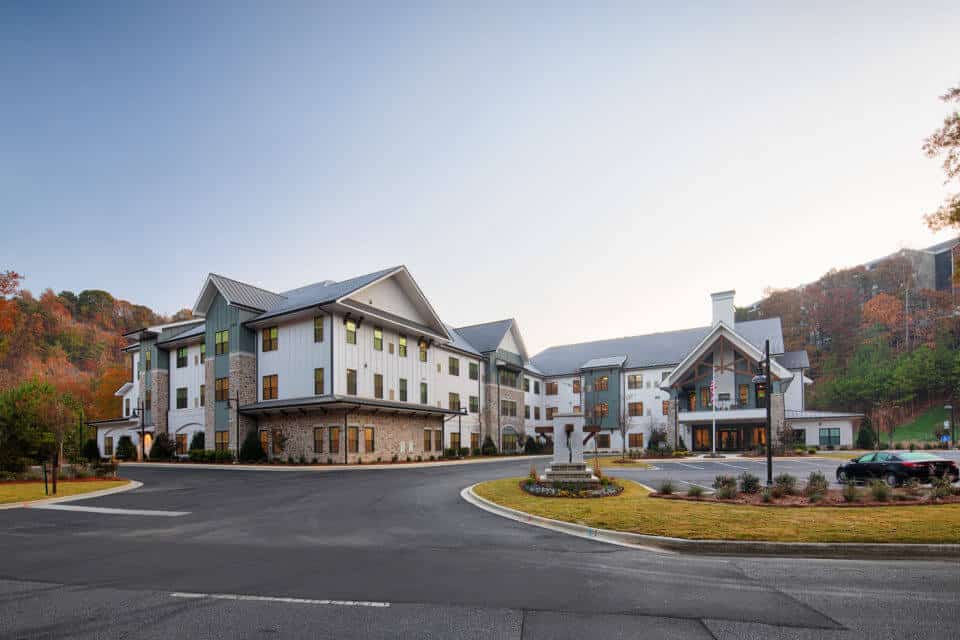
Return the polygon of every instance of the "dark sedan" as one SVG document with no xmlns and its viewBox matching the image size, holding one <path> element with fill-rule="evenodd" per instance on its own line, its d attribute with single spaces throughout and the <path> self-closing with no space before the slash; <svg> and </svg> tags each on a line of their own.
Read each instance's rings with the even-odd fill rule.
<svg viewBox="0 0 960 640">
<path fill-rule="evenodd" d="M 932 477 L 948 476 L 955 483 L 960 475 L 960 471 L 954 462 L 928 453 L 918 452 L 908 452 L 900 453 L 880 452 L 867 454 L 854 459 L 838 468 L 836 474 L 838 482 L 863 481 L 879 478 L 884 480 L 889 486 L 894 487 L 908 480 L 915 479 L 921 482 L 929 482 Z"/>
</svg>

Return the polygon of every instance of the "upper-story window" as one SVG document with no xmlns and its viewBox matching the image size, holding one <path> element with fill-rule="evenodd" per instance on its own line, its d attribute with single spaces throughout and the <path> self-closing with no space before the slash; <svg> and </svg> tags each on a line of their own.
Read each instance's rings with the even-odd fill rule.
<svg viewBox="0 0 960 640">
<path fill-rule="evenodd" d="M 126 417 L 130 415 L 130 400 L 131 399 L 127 398 L 124 401 L 124 416 Z"/>
<path fill-rule="evenodd" d="M 595 379 L 594 388 L 595 391 L 604 391 L 608 390 L 609 382 L 608 376 L 600 376 Z"/>
<path fill-rule="evenodd" d="M 398 338 L 398 357 L 407 357 L 407 337 L 404 335 L 400 335 Z"/>
<path fill-rule="evenodd" d="M 149 347 L 145 352 L 144 369 L 149 372 L 152 368 L 152 351 Z"/>
<path fill-rule="evenodd" d="M 558 395 L 558 383 L 555 381 L 545 382 L 545 394 L 549 396 Z"/>
<path fill-rule="evenodd" d="M 314 342 L 316 343 L 323 342 L 324 336 L 324 324 L 322 316 L 318 316 L 314 318 Z"/>
<path fill-rule="evenodd" d="M 374 397 L 379 399 L 383 398 L 383 374 L 374 374 Z"/>
<path fill-rule="evenodd" d="M 706 386 L 700 388 L 700 408 L 709 408 L 711 405 L 711 397 L 710 388 Z"/>
<path fill-rule="evenodd" d="M 602 418 L 608 416 L 609 412 L 609 407 L 608 402 L 604 401 L 597 403 L 594 407 L 594 412 L 595 416 Z"/>
<path fill-rule="evenodd" d="M 227 401 L 229 397 L 229 377 L 215 378 L 215 401 Z"/>
<path fill-rule="evenodd" d="M 181 387 L 176 389 L 176 409 L 184 409 L 188 407 L 188 389 L 185 387 Z"/>
<path fill-rule="evenodd" d="M 452 393 L 452 392 L 448 394 L 448 408 L 453 411 L 460 411 L 460 395 L 457 393 Z"/>
<path fill-rule="evenodd" d="M 469 409 L 470 413 L 479 413 L 479 396 L 469 396 Z"/>
<path fill-rule="evenodd" d="M 176 364 L 176 368 L 183 368 L 187 366 L 188 362 L 188 347 L 181 347 L 177 349 Z"/>
<path fill-rule="evenodd" d="M 347 395 L 357 395 L 357 371 L 353 369 L 346 369 L 346 377 Z"/>
<path fill-rule="evenodd" d="M 530 390 L 530 379 L 526 377 L 524 377 L 523 382 L 523 388 L 525 392 L 529 392 Z"/>
<path fill-rule="evenodd" d="M 149 388 L 145 392 L 145 400 L 144 407 L 147 411 L 151 410 L 152 402 L 152 392 Z"/>
<path fill-rule="evenodd" d="M 448 362 L 448 371 L 449 375 L 454 376 L 459 376 L 459 367 L 460 359 L 453 357 L 449 357 Z"/>
<path fill-rule="evenodd" d="M 514 371 L 507 369 L 499 369 L 500 385 L 516 388 L 518 385 L 518 374 Z"/>
<path fill-rule="evenodd" d="M 263 400 L 270 400 L 278 398 L 278 375 L 276 374 L 263 376 Z"/>
<path fill-rule="evenodd" d="M 509 417 L 517 417 L 517 404 L 515 401 L 507 400 L 501 400 L 501 415 Z"/>
<path fill-rule="evenodd" d="M 572 383 L 572 390 L 574 394 L 581 394 L 581 378 L 575 378 Z"/>
<path fill-rule="evenodd" d="M 420 403 L 425 405 L 428 404 L 428 385 L 424 382 L 420 382 Z"/>
<path fill-rule="evenodd" d="M 374 350 L 379 351 L 383 351 L 383 332 L 382 328 L 378 327 L 374 327 L 373 336 L 373 346 Z"/>
<path fill-rule="evenodd" d="M 534 380 L 534 393 L 538 395 L 540 394 L 540 383 L 538 380 Z"/>
<path fill-rule="evenodd" d="M 427 356 L 428 344 L 426 340 L 422 339 L 418 342 L 419 352 L 419 362 L 427 362 Z"/>
<path fill-rule="evenodd" d="M 628 389 L 636 389 L 643 388 L 643 374 L 631 374 L 627 376 Z"/>
<path fill-rule="evenodd" d="M 538 406 L 534 406 L 534 419 L 539 421 L 540 417 L 540 407 Z"/>
<path fill-rule="evenodd" d="M 628 402 L 628 408 L 629 416 L 634 417 L 643 416 L 643 402 Z"/>
<path fill-rule="evenodd" d="M 201 384 L 199 388 L 199 407 L 205 407 L 205 384 Z"/>
<path fill-rule="evenodd" d="M 662 415 L 666 416 L 669 412 L 669 400 L 663 400 L 662 403 Z"/>
<path fill-rule="evenodd" d="M 278 349 L 278 327 L 274 326 L 275 327 L 264 328 L 262 331 L 262 352 L 274 351 Z"/>
<path fill-rule="evenodd" d="M 346 336 L 346 344 L 357 344 L 357 326 L 355 321 L 348 319 L 345 324 Z"/>
<path fill-rule="evenodd" d="M 398 387 L 399 401 L 406 402 L 408 398 L 407 379 L 401 378 L 400 377 Z"/>
<path fill-rule="evenodd" d="M 472 380 L 478 380 L 479 376 L 479 367 L 478 363 L 470 362 L 469 365 L 469 378 Z"/>
<path fill-rule="evenodd" d="M 314 391 L 315 395 L 322 395 L 324 392 L 324 368 L 314 368 Z"/>
<path fill-rule="evenodd" d="M 199 360 L 200 364 L 205 363 L 206 349 L 206 345 L 205 341 L 200 344 Z"/>
<path fill-rule="evenodd" d="M 229 353 L 229 329 L 215 332 L 215 355 L 219 355 Z"/>
</svg>

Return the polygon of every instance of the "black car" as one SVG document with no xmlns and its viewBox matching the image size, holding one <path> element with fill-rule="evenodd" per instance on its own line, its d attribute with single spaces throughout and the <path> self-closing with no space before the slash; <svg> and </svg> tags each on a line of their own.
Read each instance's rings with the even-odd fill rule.
<svg viewBox="0 0 960 640">
<path fill-rule="evenodd" d="M 918 452 L 893 453 L 887 452 L 867 453 L 840 466 L 836 472 L 837 480 L 842 483 L 852 480 L 859 481 L 881 478 L 891 487 L 897 486 L 907 480 L 916 479 L 921 482 L 929 482 L 932 477 L 948 476 L 955 483 L 960 475 L 960 471 L 954 462 L 928 453 Z"/>
</svg>

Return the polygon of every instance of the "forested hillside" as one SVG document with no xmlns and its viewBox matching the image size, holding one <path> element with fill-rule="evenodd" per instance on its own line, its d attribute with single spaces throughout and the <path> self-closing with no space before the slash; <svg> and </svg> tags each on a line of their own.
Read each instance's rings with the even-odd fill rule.
<svg viewBox="0 0 960 640">
<path fill-rule="evenodd" d="M 767 291 L 765 298 L 752 309 L 738 309 L 738 317 L 744 319 L 779 316 L 782 321 L 786 350 L 806 349 L 811 359 L 810 377 L 816 382 L 807 391 L 808 408 L 863 411 L 872 418 L 875 428 L 883 430 L 929 405 L 942 402 L 956 393 L 960 384 L 960 320 L 952 292 L 924 290 L 915 288 L 909 259 L 897 256 L 886 260 L 870 270 L 863 267 L 828 272 L 815 283 L 792 289 Z"/>
<path fill-rule="evenodd" d="M 130 375 L 127 360 L 121 350 L 125 343 L 121 333 L 129 329 L 158 323 L 166 319 L 144 306 L 117 299 L 106 291 L 94 290 L 54 292 L 48 288 L 37 297 L 22 286 L 24 278 L 14 271 L 0 272 L 0 390 L 12 387 L 28 379 L 39 378 L 52 384 L 61 391 L 68 392 L 82 403 L 88 420 L 119 416 L 120 400 L 112 395 Z M 178 318 L 189 312 L 179 312 Z"/>
</svg>

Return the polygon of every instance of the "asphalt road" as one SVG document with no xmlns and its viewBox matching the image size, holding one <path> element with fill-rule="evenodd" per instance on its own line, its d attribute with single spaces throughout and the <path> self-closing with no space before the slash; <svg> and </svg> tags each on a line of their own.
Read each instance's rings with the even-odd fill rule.
<svg viewBox="0 0 960 640">
<path fill-rule="evenodd" d="M 529 460 L 426 469 L 288 472 L 126 468 L 122 475 L 145 482 L 141 489 L 73 504 L 108 508 L 190 512 L 176 517 L 23 509 L 0 511 L 0 637 L 143 638 L 201 638 L 315 637 L 320 638 L 843 638 L 957 638 L 960 621 L 960 564 L 949 562 L 888 562 L 715 558 L 656 553 L 606 545 L 516 523 L 477 509 L 459 498 L 459 489 L 481 480 L 527 473 Z"/>
</svg>

